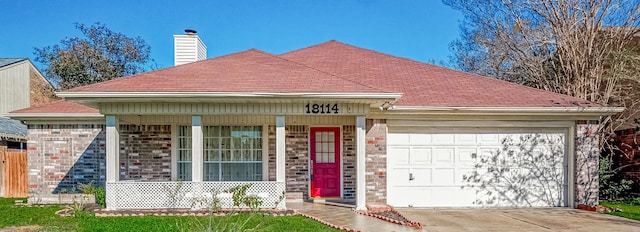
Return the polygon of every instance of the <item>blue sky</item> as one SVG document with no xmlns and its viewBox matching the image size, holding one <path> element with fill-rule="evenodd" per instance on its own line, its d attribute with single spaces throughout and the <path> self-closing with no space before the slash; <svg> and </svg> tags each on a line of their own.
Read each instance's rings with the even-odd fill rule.
<svg viewBox="0 0 640 232">
<path fill-rule="evenodd" d="M 463 15 L 434 0 L 325 0 L 321 1 L 299 0 L 175 1 L 158 0 L 150 1 L 122 1 L 118 0 L 100 1 L 61 0 L 51 1 L 15 0 L 0 0 L 0 57 L 28 57 L 34 59 L 33 48 L 56 44 L 63 38 L 81 35 L 74 27 L 74 23 L 92 24 L 96 22 L 103 23 L 112 30 L 131 36 L 140 36 L 151 45 L 151 55 L 161 67 L 173 66 L 173 34 L 182 34 L 185 28 L 195 29 L 208 47 L 208 58 L 253 48 L 277 54 L 317 44 L 333 39 L 353 45 L 424 62 L 437 61 L 448 61 L 449 52 L 448 44 L 459 36 L 458 25 Z"/>
</svg>

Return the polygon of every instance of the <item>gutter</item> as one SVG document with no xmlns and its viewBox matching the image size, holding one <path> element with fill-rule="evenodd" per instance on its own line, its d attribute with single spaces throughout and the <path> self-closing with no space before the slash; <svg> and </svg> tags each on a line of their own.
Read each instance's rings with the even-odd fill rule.
<svg viewBox="0 0 640 232">
<path fill-rule="evenodd" d="M 63 122 L 67 123 L 70 122 L 93 121 L 104 121 L 104 115 L 97 113 L 11 113 L 5 116 L 7 116 L 13 119 L 21 121 L 24 124 L 30 124 L 36 121 L 59 122 Z"/>
<path fill-rule="evenodd" d="M 622 107 L 433 107 L 411 106 L 395 106 L 394 108 L 384 112 L 390 114 L 437 114 L 482 115 L 582 115 L 603 116 L 612 115 L 621 112 L 626 108 Z M 371 112 L 375 114 L 375 110 Z"/>
<path fill-rule="evenodd" d="M 99 113 L 11 113 L 6 115 L 7 116 L 13 119 L 20 120 L 18 119 L 25 118 L 47 117 L 54 118 L 71 118 L 84 118 L 101 118 L 105 116 Z"/>
</svg>

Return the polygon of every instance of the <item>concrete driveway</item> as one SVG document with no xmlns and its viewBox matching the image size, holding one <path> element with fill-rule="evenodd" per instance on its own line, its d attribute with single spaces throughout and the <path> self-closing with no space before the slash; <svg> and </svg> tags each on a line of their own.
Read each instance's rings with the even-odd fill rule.
<svg viewBox="0 0 640 232">
<path fill-rule="evenodd" d="M 429 209 L 395 208 L 409 219 L 423 223 L 425 230 L 430 232 L 439 231 L 640 231 L 640 222 L 619 217 L 580 210 L 572 209 L 555 208 L 543 209 Z"/>
</svg>

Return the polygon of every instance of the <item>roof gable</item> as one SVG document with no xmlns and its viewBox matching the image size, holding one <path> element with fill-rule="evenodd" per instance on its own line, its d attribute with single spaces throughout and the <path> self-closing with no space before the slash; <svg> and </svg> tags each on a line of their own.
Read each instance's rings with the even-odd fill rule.
<svg viewBox="0 0 640 232">
<path fill-rule="evenodd" d="M 404 106 L 459 107 L 579 107 L 597 106 L 596 104 L 577 98 L 532 88 L 509 82 L 419 62 L 349 45 L 335 41 L 330 41 L 321 44 L 286 53 L 280 56 L 342 77 L 360 83 L 376 83 L 377 87 L 390 91 L 403 93 L 402 98 L 397 101 L 395 105 Z"/>
<path fill-rule="evenodd" d="M 258 92 L 267 93 L 298 93 L 302 92 L 313 93 L 376 93 L 385 91 L 362 84 L 279 57 L 254 49 L 210 59 L 117 79 L 71 89 L 65 92 L 243 92 L 254 93 Z"/>
</svg>

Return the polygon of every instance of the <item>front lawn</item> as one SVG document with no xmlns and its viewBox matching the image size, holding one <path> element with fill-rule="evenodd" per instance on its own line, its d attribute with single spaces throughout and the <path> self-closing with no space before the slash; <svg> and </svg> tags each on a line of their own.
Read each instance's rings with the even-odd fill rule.
<svg viewBox="0 0 640 232">
<path fill-rule="evenodd" d="M 611 208 L 614 209 L 618 209 L 622 210 L 619 212 L 613 211 L 615 212 L 610 212 L 609 214 L 636 220 L 640 220 L 640 205 L 635 204 L 632 202 L 628 203 L 624 202 L 600 202 L 600 205 L 606 206 Z"/>
<path fill-rule="evenodd" d="M 0 198 L 0 228 L 13 227 L 23 227 L 34 230 L 43 231 L 202 231 L 206 230 L 213 231 L 241 231 L 249 229 L 256 229 L 253 231 L 339 231 L 310 219 L 300 216 L 266 216 L 258 214 L 243 214 L 232 216 L 217 217 L 203 216 L 199 217 L 191 216 L 142 216 L 100 217 L 89 215 L 77 218 L 71 217 L 60 217 L 54 213 L 64 207 L 60 206 L 52 206 L 36 207 L 16 206 L 12 203 L 17 199 L 10 199 Z"/>
</svg>

